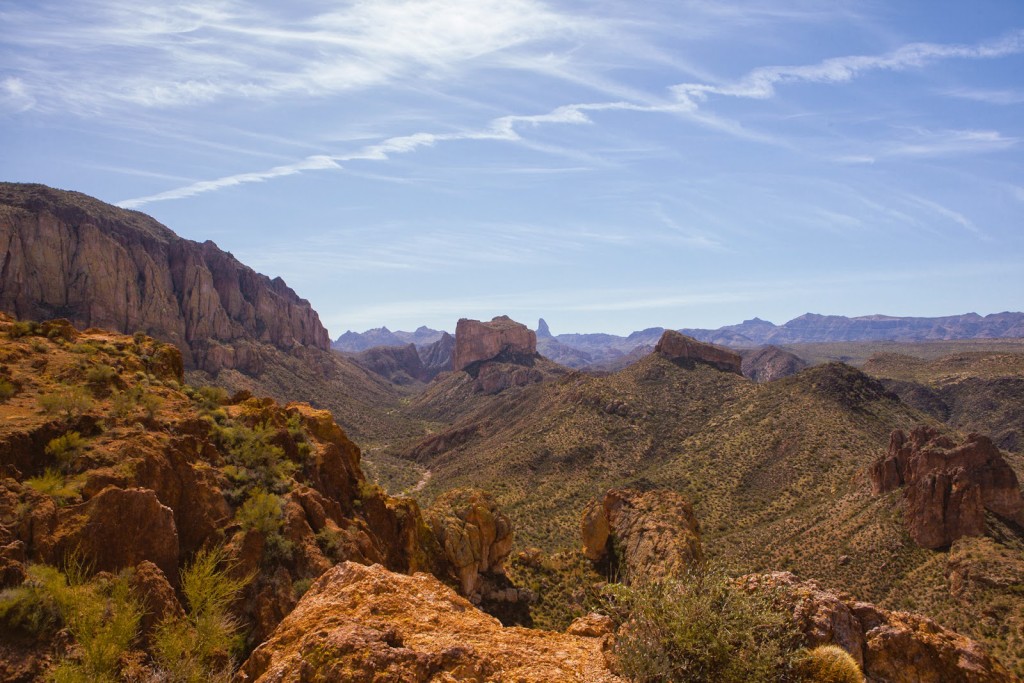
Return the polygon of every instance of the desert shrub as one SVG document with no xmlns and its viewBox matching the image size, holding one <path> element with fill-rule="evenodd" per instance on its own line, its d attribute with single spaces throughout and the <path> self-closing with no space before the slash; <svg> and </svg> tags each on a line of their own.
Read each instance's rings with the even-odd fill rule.
<svg viewBox="0 0 1024 683">
<path fill-rule="evenodd" d="M 64 471 L 68 471 L 74 460 L 84 447 L 85 441 L 77 431 L 69 431 L 63 435 L 50 440 L 45 448 L 46 454 L 56 459 L 57 462 Z"/>
<path fill-rule="evenodd" d="M 112 411 L 115 416 L 120 418 L 124 418 L 132 414 L 138 405 L 141 389 L 137 387 L 121 391 L 115 392 L 112 399 Z"/>
<path fill-rule="evenodd" d="M 88 568 L 79 557 L 71 556 L 66 574 L 53 567 L 33 564 L 28 570 L 29 578 L 23 585 L 0 593 L 0 620 L 13 627 L 39 635 L 64 627 L 77 644 L 72 657 L 63 659 L 49 673 L 53 681 L 114 681 L 119 679 L 118 672 L 122 657 L 130 648 L 137 635 L 142 609 L 132 595 L 127 575 L 91 581 L 87 580 Z"/>
<path fill-rule="evenodd" d="M 38 322 L 28 321 L 19 321 L 12 324 L 8 331 L 8 336 L 12 339 L 16 339 L 27 336 L 33 335 L 37 335 L 41 333 L 41 327 Z"/>
<path fill-rule="evenodd" d="M 836 645 L 823 645 L 807 651 L 799 660 L 799 670 L 802 680 L 815 683 L 863 683 L 864 677 L 855 659 L 844 649 Z"/>
<path fill-rule="evenodd" d="M 106 391 L 109 386 L 117 377 L 118 373 L 113 367 L 105 364 L 91 366 L 85 373 L 85 379 L 94 395 L 106 395 Z"/>
<path fill-rule="evenodd" d="M 45 413 L 55 415 L 61 415 L 69 421 L 81 415 L 92 407 L 92 401 L 83 388 L 76 386 L 65 386 L 53 392 L 40 396 L 39 403 Z"/>
<path fill-rule="evenodd" d="M 315 534 L 315 540 L 322 553 L 328 558 L 336 562 L 342 559 L 343 549 L 341 532 L 333 528 L 325 526 Z"/>
<path fill-rule="evenodd" d="M 616 601 L 629 615 L 616 642 L 615 650 L 627 679 L 643 683 L 718 681 L 722 683 L 795 681 L 793 657 L 798 638 L 787 614 L 774 608 L 769 596 L 748 592 L 716 570 L 695 570 L 683 578 L 635 585 L 629 588 L 619 585 L 610 588 Z"/>
<path fill-rule="evenodd" d="M 65 476 L 56 469 L 48 468 L 42 475 L 25 480 L 24 484 L 41 493 L 53 497 L 58 505 L 62 505 L 78 496 L 78 492 L 66 484 Z"/>
<path fill-rule="evenodd" d="M 17 386 L 9 380 L 4 378 L 0 378 L 0 402 L 5 402 L 14 396 L 17 391 Z"/>
<path fill-rule="evenodd" d="M 77 643 L 76 659 L 64 659 L 50 673 L 55 682 L 118 681 L 121 659 L 129 650 L 138 633 L 143 610 L 132 594 L 127 574 L 123 574 L 113 579 L 79 583 L 69 580 L 69 585 L 58 594 L 58 602 L 63 622 Z"/>
<path fill-rule="evenodd" d="M 142 392 L 138 400 L 138 405 L 143 408 L 149 421 L 154 419 L 156 414 L 162 406 L 164 402 L 160 396 L 151 392 Z"/>
<path fill-rule="evenodd" d="M 236 513 L 236 521 L 246 530 L 252 530 L 262 533 L 264 540 L 264 555 L 269 559 L 286 559 L 291 556 L 292 544 L 283 536 L 284 518 L 284 503 L 281 497 L 260 488 L 256 488 L 250 492 L 248 497 Z"/>
<path fill-rule="evenodd" d="M 304 579 L 299 579 L 293 582 L 292 586 L 294 594 L 297 600 L 302 597 L 309 589 L 313 583 L 313 579 L 309 578 L 302 578 Z"/>
<path fill-rule="evenodd" d="M 181 572 L 181 588 L 186 600 L 187 612 L 185 617 L 165 620 L 154 631 L 152 648 L 154 660 L 166 680 L 176 683 L 195 683 L 230 680 L 234 668 L 235 658 L 244 643 L 239 634 L 239 623 L 229 612 L 230 606 L 240 591 L 252 580 L 253 576 L 238 577 L 234 575 L 235 567 L 226 564 L 226 554 L 222 548 L 199 551 L 191 564 Z"/>
<path fill-rule="evenodd" d="M 264 424 L 251 429 L 241 424 L 227 427 L 215 426 L 213 432 L 214 440 L 227 451 L 225 473 L 235 488 L 227 493 L 236 502 L 245 498 L 255 489 L 262 489 L 271 493 L 283 493 L 291 488 L 291 477 L 298 470 L 298 466 L 286 458 L 283 449 L 269 442 L 275 431 Z"/>
<path fill-rule="evenodd" d="M 66 583 L 65 577 L 54 567 L 39 564 L 29 566 L 27 572 L 29 578 L 21 585 L 3 590 L 0 594 L 0 623 L 9 628 L 29 633 L 38 636 L 55 631 L 62 623 L 58 604 L 54 596 Z"/>
<path fill-rule="evenodd" d="M 195 398 L 200 404 L 201 408 L 208 410 L 212 410 L 227 403 L 229 399 L 227 391 L 220 387 L 206 385 L 198 388 L 195 392 Z"/>
</svg>

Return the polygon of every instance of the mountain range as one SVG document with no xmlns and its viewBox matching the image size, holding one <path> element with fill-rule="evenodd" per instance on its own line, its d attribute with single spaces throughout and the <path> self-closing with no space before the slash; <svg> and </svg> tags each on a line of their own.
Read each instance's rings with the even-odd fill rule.
<svg viewBox="0 0 1024 683">
<path fill-rule="evenodd" d="M 832 342 L 893 341 L 901 342 L 969 339 L 1024 338 L 1024 312 L 1005 312 L 982 316 L 975 313 L 940 317 L 900 317 L 880 315 L 853 317 L 807 313 L 780 325 L 756 318 L 716 329 L 682 328 L 678 331 L 701 341 L 738 349 L 748 349 L 766 345 L 784 345 Z M 546 321 L 542 317 L 537 326 L 538 349 L 545 357 L 570 367 L 608 370 L 623 367 L 651 350 L 666 328 L 652 327 L 623 336 L 603 333 L 567 333 L 552 335 Z M 392 332 L 385 327 L 360 332 L 348 331 L 330 344 L 335 350 L 355 352 L 378 346 L 398 346 L 413 343 L 418 347 L 427 346 L 441 337 L 442 332 L 422 326 L 414 332 Z"/>
<path fill-rule="evenodd" d="M 1020 313 L 923 318 L 803 316 L 780 326 L 756 319 L 717 330 L 644 330 L 626 336 L 553 334 L 542 319 L 535 332 L 503 315 L 490 321 L 459 320 L 454 336 L 437 330 L 348 332 L 332 344 L 315 311 L 282 281 L 258 274 L 212 243 L 186 241 L 144 214 L 118 209 L 81 194 L 4 182 L 0 187 L 0 416 L 0 678 L 28 681 L 73 670 L 90 679 L 172 680 L 177 666 L 208 667 L 181 680 L 238 676 L 250 680 L 400 680 L 627 681 L 623 665 L 640 610 L 625 612 L 645 576 L 681 581 L 705 559 L 731 577 L 726 596 L 768 590 L 796 629 L 787 647 L 840 646 L 866 681 L 1015 681 L 1024 673 L 1024 455 L 1024 346 Z M 194 578 L 208 552 L 216 552 L 206 580 L 225 570 L 240 583 L 221 600 L 217 619 L 198 611 Z M 144 607 L 128 639 L 112 650 L 92 646 L 113 631 L 83 626 L 91 614 L 118 625 L 135 603 Z M 116 675 L 99 674 L 91 653 L 110 650 Z M 212 650 L 201 635 L 223 637 Z"/>
</svg>

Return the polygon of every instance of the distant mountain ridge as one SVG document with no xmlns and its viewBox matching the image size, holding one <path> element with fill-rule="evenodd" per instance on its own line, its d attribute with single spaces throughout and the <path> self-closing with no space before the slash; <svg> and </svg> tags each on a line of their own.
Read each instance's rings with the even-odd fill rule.
<svg viewBox="0 0 1024 683">
<path fill-rule="evenodd" d="M 937 317 L 903 317 L 880 315 L 853 317 L 807 313 L 779 326 L 756 317 L 739 323 L 714 329 L 682 328 L 677 331 L 704 342 L 740 349 L 747 349 L 768 345 L 831 342 L 877 341 L 921 341 L 967 339 L 1024 338 L 1024 312 L 1004 312 L 982 316 L 972 312 L 960 315 Z M 569 333 L 553 335 L 546 321 L 541 317 L 537 327 L 537 349 L 544 357 L 569 367 L 616 369 L 640 357 L 653 348 L 666 328 L 654 327 L 637 331 L 625 336 L 603 333 Z M 385 327 L 360 332 L 348 331 L 332 343 L 332 349 L 357 353 L 376 346 L 404 346 L 413 342 L 421 352 L 445 333 L 422 326 L 414 332 L 392 332 Z"/>
</svg>

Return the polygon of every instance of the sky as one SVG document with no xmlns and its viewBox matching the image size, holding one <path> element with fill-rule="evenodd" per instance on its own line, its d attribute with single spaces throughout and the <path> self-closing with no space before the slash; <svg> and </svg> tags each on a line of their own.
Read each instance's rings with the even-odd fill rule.
<svg viewBox="0 0 1024 683">
<path fill-rule="evenodd" d="M 780 324 L 803 313 L 930 316 L 1024 310 L 1024 3 L 1019 0 L 938 1 L 672 0 L 404 0 L 253 2 L 226 0 L 3 0 L 0 8 L 0 179 L 72 189 L 149 214 L 189 240 L 212 240 L 261 273 L 281 277 L 318 311 L 331 336 L 376 327 L 454 329 L 457 319 L 508 315 L 533 327 L 544 316 L 553 332 L 628 332 L 653 326 L 714 328 L 757 316 Z"/>
</svg>

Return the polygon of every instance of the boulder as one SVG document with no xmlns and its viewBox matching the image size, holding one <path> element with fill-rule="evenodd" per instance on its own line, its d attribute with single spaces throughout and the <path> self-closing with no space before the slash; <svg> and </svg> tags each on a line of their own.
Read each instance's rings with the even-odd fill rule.
<svg viewBox="0 0 1024 683">
<path fill-rule="evenodd" d="M 608 562 L 629 581 L 677 576 L 701 562 L 703 557 L 699 525 L 690 504 L 677 493 L 667 490 L 640 491 L 629 489 L 610 490 L 603 498 L 591 501 L 584 510 L 581 525 L 584 554 L 594 562 Z"/>
<path fill-rule="evenodd" d="M 794 620 L 808 647 L 831 644 L 843 647 L 861 666 L 867 683 L 919 683 L 925 681 L 968 683 L 1010 683 L 1016 679 L 991 657 L 979 643 L 940 626 L 920 615 L 884 609 L 823 588 L 816 581 L 803 581 L 787 571 L 742 577 L 738 580 L 750 590 L 769 591 L 793 611 Z"/>
<path fill-rule="evenodd" d="M 456 489 L 443 494 L 426 513 L 426 518 L 441 546 L 448 561 L 458 575 L 461 594 L 471 596 L 479 592 L 482 574 L 504 574 L 504 562 L 511 550 L 513 539 L 511 524 L 507 517 L 499 511 L 492 497 L 485 492 L 474 489 Z"/>
<path fill-rule="evenodd" d="M 514 321 L 507 316 L 498 316 L 487 322 L 465 319 L 460 319 L 457 324 L 453 357 L 453 369 L 457 371 L 463 370 L 475 363 L 500 358 L 514 361 L 523 358 L 533 358 L 537 351 L 537 334 L 520 323 Z"/>
<path fill-rule="evenodd" d="M 722 371 L 731 372 L 742 375 L 742 359 L 740 355 L 727 349 L 704 343 L 673 330 L 665 330 L 655 348 L 655 352 L 674 362 L 681 363 L 701 362 L 717 368 Z"/>
<path fill-rule="evenodd" d="M 410 576 L 392 573 L 378 565 L 366 566 L 344 561 L 317 579 L 295 608 L 245 662 L 235 680 L 257 682 L 340 681 L 367 683 L 378 681 L 405 681 L 412 683 L 435 681 L 512 681 L 534 683 L 557 681 L 586 681 L 590 683 L 610 683 L 621 680 L 607 669 L 598 639 L 516 627 L 503 628 L 498 620 L 481 612 L 431 575 L 420 573 Z"/>
<path fill-rule="evenodd" d="M 143 612 L 140 628 L 140 634 L 143 639 L 147 639 L 157 625 L 166 619 L 174 619 L 184 617 L 185 613 L 175 594 L 174 590 L 163 571 L 150 561 L 143 561 L 135 567 L 130 579 L 130 585 L 134 596 L 140 600 Z"/>
<path fill-rule="evenodd" d="M 88 501 L 61 509 L 51 556 L 43 559 L 52 564 L 59 564 L 67 552 L 79 552 L 95 571 L 116 572 L 148 560 L 158 567 L 167 577 L 176 578 L 179 558 L 179 540 L 172 509 L 160 503 L 155 491 L 147 489 L 133 488 L 125 489 L 109 486 Z"/>
<path fill-rule="evenodd" d="M 1016 475 L 989 438 L 972 433 L 960 444 L 931 427 L 919 426 L 908 435 L 898 429 L 892 433 L 887 454 L 874 463 L 871 469 L 872 491 L 877 495 L 902 487 L 906 506 L 906 519 L 911 537 L 922 547 L 934 549 L 946 547 L 961 537 L 984 535 L 986 527 L 985 516 L 986 510 L 1019 524 L 1024 520 L 1024 502 Z"/>
</svg>

